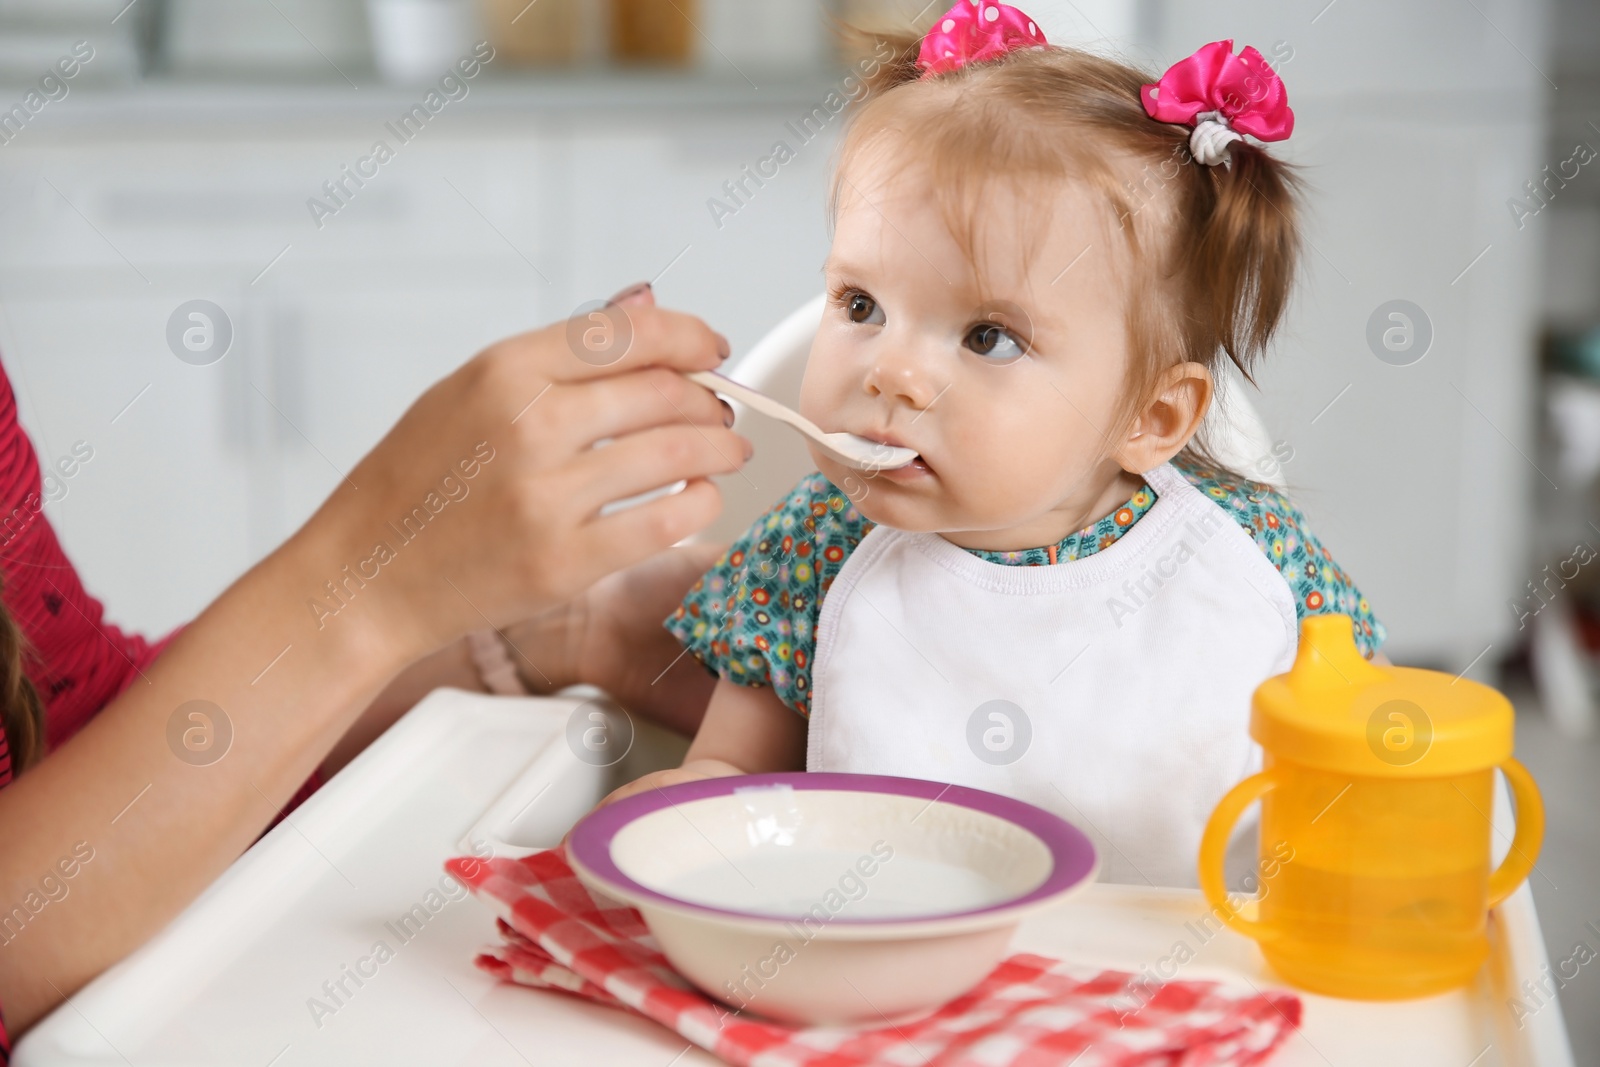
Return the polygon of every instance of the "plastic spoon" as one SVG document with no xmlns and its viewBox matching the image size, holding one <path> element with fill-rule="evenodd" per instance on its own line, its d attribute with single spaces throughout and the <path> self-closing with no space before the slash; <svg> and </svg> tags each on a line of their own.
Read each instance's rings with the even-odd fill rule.
<svg viewBox="0 0 1600 1067">
<path fill-rule="evenodd" d="M 854 469 L 872 471 L 900 468 L 910 464 L 919 454 L 913 449 L 889 445 L 844 432 L 826 432 L 798 413 L 757 391 L 713 372 L 688 372 L 687 377 L 713 391 L 738 400 L 752 409 L 791 426 L 813 442 L 831 458 Z"/>
</svg>

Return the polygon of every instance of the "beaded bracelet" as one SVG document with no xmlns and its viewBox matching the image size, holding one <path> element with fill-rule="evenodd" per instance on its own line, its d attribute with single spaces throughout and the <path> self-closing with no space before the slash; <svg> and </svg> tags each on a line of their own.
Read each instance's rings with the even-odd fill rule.
<svg viewBox="0 0 1600 1067">
<path fill-rule="evenodd" d="M 496 629 L 481 629 L 467 633 L 469 652 L 483 683 L 489 692 L 501 695 L 531 696 L 531 692 L 523 682 L 510 657 L 505 642 Z"/>
</svg>

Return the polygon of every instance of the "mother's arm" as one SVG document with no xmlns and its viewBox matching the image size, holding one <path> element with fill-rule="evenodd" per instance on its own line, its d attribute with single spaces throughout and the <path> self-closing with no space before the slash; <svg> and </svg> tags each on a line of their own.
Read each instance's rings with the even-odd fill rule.
<svg viewBox="0 0 1600 1067">
<path fill-rule="evenodd" d="M 579 682 L 600 687 L 629 711 L 690 735 L 697 731 L 717 680 L 695 658 L 687 655 L 662 622 L 680 603 L 688 588 L 709 569 L 726 548 L 716 544 L 692 544 L 671 549 L 601 579 L 574 600 L 500 631 L 523 686 L 536 695 L 548 695 Z M 431 691 L 446 686 L 478 692 L 487 692 L 465 639 L 456 641 L 406 668 L 385 687 L 328 754 L 319 770 L 330 778 Z"/>
<path fill-rule="evenodd" d="M 573 356 L 564 323 L 494 345 L 425 393 L 300 531 L 228 589 L 179 635 L 147 672 L 70 741 L 0 793 L 0 921 L 65 860 L 94 851 L 66 884 L 68 893 L 28 916 L 18 931 L 0 925 L 0 1005 L 17 1033 L 163 926 L 237 858 L 400 670 L 486 624 L 503 627 L 561 604 L 605 575 L 652 555 L 711 522 L 721 503 L 707 476 L 735 469 L 748 457 L 748 443 L 723 426 L 723 404 L 676 372 L 718 366 L 727 343 L 693 317 L 637 306 L 630 351 L 616 364 L 600 368 Z M 198 699 L 222 707 L 234 734 L 225 756 L 206 766 L 184 762 L 169 745 L 169 724 L 179 706 Z M 685 491 L 606 517 L 597 514 L 604 503 L 682 478 L 690 480 Z M 452 474 L 469 492 L 439 508 L 441 479 Z M 408 541 L 396 533 L 417 507 L 432 515 Z M 344 587 L 344 605 L 329 613 L 328 582 Z"/>
</svg>

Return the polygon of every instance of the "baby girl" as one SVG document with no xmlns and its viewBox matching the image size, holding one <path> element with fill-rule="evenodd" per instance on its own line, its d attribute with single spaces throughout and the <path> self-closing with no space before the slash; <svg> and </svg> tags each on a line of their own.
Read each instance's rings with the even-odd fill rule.
<svg viewBox="0 0 1600 1067">
<path fill-rule="evenodd" d="M 1293 662 L 1300 617 L 1330 610 L 1351 616 L 1362 651 L 1372 657 L 1385 636 L 1364 599 L 1282 494 L 1221 467 L 1197 436 L 1225 358 L 1247 373 L 1275 333 L 1290 295 L 1298 242 L 1293 176 L 1257 142 L 1285 138 L 1293 122 L 1280 81 L 1255 50 L 1218 41 L 1172 68 L 1157 84 L 1120 62 L 1048 44 L 1027 16 L 1003 4 L 962 0 L 882 73 L 844 135 L 832 194 L 834 238 L 824 269 L 830 297 L 806 368 L 800 409 L 822 427 L 916 450 L 913 464 L 873 475 L 845 468 L 812 450 L 818 468 L 765 514 L 694 587 L 666 626 L 721 679 L 683 767 L 646 778 L 626 791 L 697 777 L 798 769 L 890 774 L 946 781 L 1008 794 L 1059 813 L 1095 838 L 1109 880 L 1192 886 L 1199 835 L 1216 800 L 1260 762 L 1247 728 L 1252 690 Z"/>
</svg>

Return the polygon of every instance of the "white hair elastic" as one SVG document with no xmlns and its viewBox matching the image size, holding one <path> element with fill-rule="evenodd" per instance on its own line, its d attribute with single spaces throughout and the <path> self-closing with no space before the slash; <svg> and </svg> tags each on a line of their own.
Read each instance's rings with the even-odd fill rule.
<svg viewBox="0 0 1600 1067">
<path fill-rule="evenodd" d="M 1195 115 L 1195 126 L 1189 139 L 1190 152 L 1197 161 L 1207 166 L 1214 166 L 1228 163 L 1227 148 L 1232 142 L 1242 140 L 1242 136 L 1229 125 L 1225 117 L 1218 110 Z"/>
</svg>

